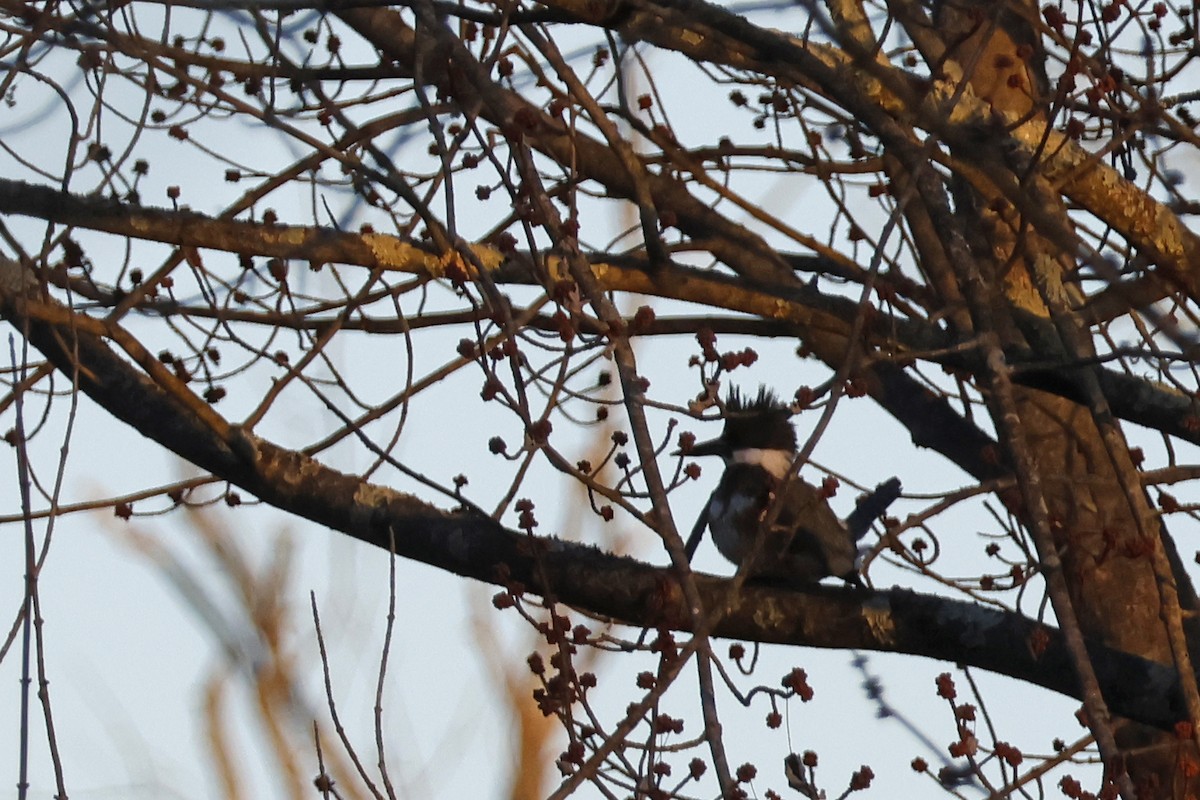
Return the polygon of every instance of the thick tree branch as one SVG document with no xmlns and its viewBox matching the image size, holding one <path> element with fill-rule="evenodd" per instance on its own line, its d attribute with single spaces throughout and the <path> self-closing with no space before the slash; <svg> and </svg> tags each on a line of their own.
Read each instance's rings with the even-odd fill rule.
<svg viewBox="0 0 1200 800">
<path fill-rule="evenodd" d="M 0 284 L 0 313 L 60 370 L 77 378 L 80 387 L 94 402 L 144 436 L 278 508 L 387 550 L 394 543 L 396 554 L 512 590 L 552 596 L 587 613 L 635 626 L 687 630 L 690 617 L 673 572 L 575 543 L 520 535 L 477 513 L 441 511 L 416 497 L 334 470 L 303 454 L 282 448 L 231 425 L 224 428 L 200 421 L 189 400 L 163 388 L 114 351 L 89 325 L 75 326 L 60 313 L 34 313 L 55 302 L 43 299 L 12 261 L 4 261 Z M 752 586 L 731 595 L 729 581 L 708 575 L 695 576 L 707 608 L 727 608 L 713 635 L 749 641 L 831 648 L 854 648 L 913 654 L 970 664 L 1078 698 L 1079 692 L 1060 632 L 1015 614 L 901 590 L 865 594 L 820 586 L 802 591 Z M 1090 652 L 1107 700 L 1117 714 L 1167 728 L 1181 717 L 1175 672 L 1167 666 L 1096 646 Z"/>
<path fill-rule="evenodd" d="M 28 215 L 57 223 L 176 245 L 319 263 L 341 263 L 435 277 L 443 273 L 446 261 L 418 243 L 385 234 L 350 233 L 317 226 L 298 227 L 213 218 L 199 213 L 129 205 L 115 200 L 79 197 L 44 186 L 0 179 L 0 213 Z M 651 266 L 643 260 L 629 257 L 609 259 L 595 254 L 591 266 L 604 288 L 688 301 L 758 316 L 778 328 L 774 335 L 789 335 L 803 340 L 819 331 L 839 338 L 847 333 L 859 308 L 855 302 L 805 285 L 758 285 L 717 273 L 671 264 Z M 1080 369 L 1094 369 L 1116 416 L 1200 445 L 1200 411 L 1191 398 L 1142 378 L 1070 361 L 1044 320 L 1028 319 L 1026 334 L 1038 346 L 1038 352 L 1010 350 L 1007 355 L 1017 382 L 1076 400 L 1082 396 L 1077 384 Z M 993 441 L 988 436 L 974 432 L 948 406 L 933 424 L 920 408 L 932 411 L 938 400 L 896 367 L 880 362 L 866 368 L 877 375 L 871 395 L 910 429 L 917 444 L 937 449 L 973 476 L 995 478 L 995 469 L 986 469 L 981 449 Z M 868 321 L 869 342 L 901 344 L 906 355 L 977 372 L 980 366 L 977 353 L 923 322 L 875 312 Z M 504 254 L 490 245 L 477 244 L 472 251 L 497 283 L 537 284 L 538 278 L 530 258 L 517 254 Z M 546 263 L 553 269 L 562 269 L 552 257 Z"/>
<path fill-rule="evenodd" d="M 934 132 L 954 148 L 956 156 L 982 174 L 991 186 L 998 187 L 1047 236 L 1074 252 L 1077 242 L 1049 215 L 1030 200 L 1012 174 L 995 166 L 1008 160 L 1037 165 L 1043 176 L 1073 201 L 1115 229 L 1130 242 L 1131 248 L 1159 267 L 1164 291 L 1172 284 L 1186 288 L 1192 297 L 1200 294 L 1200 276 L 1193 265 L 1200 263 L 1200 237 L 1188 229 L 1175 213 L 1091 153 L 1036 117 L 998 121 L 991 106 L 960 86 L 953 74 L 926 96 L 915 93 L 912 75 L 874 59 L 852 60 L 846 53 L 755 26 L 732 12 L 702 0 L 629 0 L 619 3 L 595 3 L 584 0 L 552 0 L 551 7 L 579 15 L 580 19 L 618 31 L 626 42 L 643 41 L 681 53 L 701 63 L 715 63 L 808 86 L 851 111 L 860 122 L 870 125 L 869 117 L 860 113 L 864 106 L 902 119 L 916 115 L 921 127 Z"/>
</svg>

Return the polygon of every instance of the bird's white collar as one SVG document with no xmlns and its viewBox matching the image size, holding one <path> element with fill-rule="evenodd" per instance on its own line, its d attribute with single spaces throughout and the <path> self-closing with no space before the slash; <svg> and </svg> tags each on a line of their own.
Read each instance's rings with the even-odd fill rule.
<svg viewBox="0 0 1200 800">
<path fill-rule="evenodd" d="M 760 466 L 777 479 L 782 479 L 789 473 L 795 454 L 792 450 L 782 449 L 742 448 L 733 451 L 730 460 L 735 463 Z"/>
</svg>

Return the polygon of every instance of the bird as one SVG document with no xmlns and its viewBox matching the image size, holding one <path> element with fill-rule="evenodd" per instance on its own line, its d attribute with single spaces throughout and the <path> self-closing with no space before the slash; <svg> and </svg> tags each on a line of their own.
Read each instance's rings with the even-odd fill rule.
<svg viewBox="0 0 1200 800">
<path fill-rule="evenodd" d="M 746 574 L 755 581 L 812 584 L 832 575 L 853 586 L 863 586 L 857 570 L 857 542 L 900 494 L 901 484 L 895 476 L 878 485 L 874 491 L 862 498 L 843 522 L 832 509 L 822 491 L 790 472 L 797 455 L 797 437 L 790 420 L 791 411 L 765 386 L 751 399 L 733 389 L 724 407 L 724 429 L 718 438 L 692 445 L 685 456 L 721 456 L 726 467 L 687 542 L 686 553 L 690 562 L 707 527 L 720 554 L 739 567 L 749 558 Z M 774 504 L 780 506 L 773 525 L 766 525 Z"/>
</svg>

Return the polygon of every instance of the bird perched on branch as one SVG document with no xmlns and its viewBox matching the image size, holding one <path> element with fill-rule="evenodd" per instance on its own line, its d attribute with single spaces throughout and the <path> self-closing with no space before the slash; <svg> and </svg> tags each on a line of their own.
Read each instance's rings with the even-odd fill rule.
<svg viewBox="0 0 1200 800">
<path fill-rule="evenodd" d="M 727 467 L 687 542 L 687 555 L 690 561 L 707 526 L 720 553 L 736 565 L 752 557 L 747 573 L 753 578 L 812 584 L 832 575 L 854 585 L 861 585 L 856 568 L 857 542 L 900 494 L 900 480 L 893 477 L 859 500 L 854 511 L 842 522 L 830 507 L 824 493 L 796 475 L 789 475 L 797 453 L 797 437 L 790 421 L 790 410 L 764 387 L 754 399 L 745 399 L 734 389 L 725 405 L 725 426 L 719 438 L 691 446 L 686 456 L 721 455 Z M 772 525 L 768 525 L 775 504 L 779 506 Z"/>
</svg>

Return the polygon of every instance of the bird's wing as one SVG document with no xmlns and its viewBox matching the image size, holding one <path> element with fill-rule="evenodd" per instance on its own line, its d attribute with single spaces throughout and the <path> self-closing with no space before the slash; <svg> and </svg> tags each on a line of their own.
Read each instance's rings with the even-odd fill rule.
<svg viewBox="0 0 1200 800">
<path fill-rule="evenodd" d="M 715 496 L 714 493 L 709 499 L 701 511 L 690 533 L 685 545 L 685 551 L 687 559 L 690 563 L 696 551 L 703 536 L 704 531 L 707 526 L 711 507 Z"/>
</svg>

